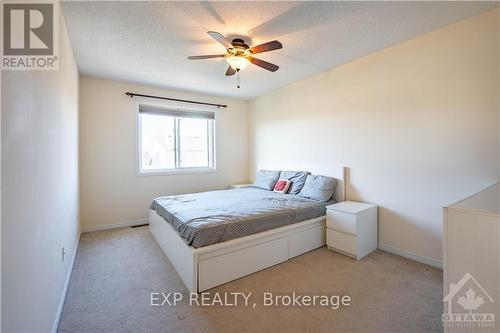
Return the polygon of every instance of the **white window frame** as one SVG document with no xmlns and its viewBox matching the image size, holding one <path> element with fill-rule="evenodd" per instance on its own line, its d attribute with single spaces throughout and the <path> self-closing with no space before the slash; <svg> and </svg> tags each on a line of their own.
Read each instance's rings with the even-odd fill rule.
<svg viewBox="0 0 500 333">
<path fill-rule="evenodd" d="M 179 157 L 180 152 L 179 148 L 180 146 L 178 141 L 179 135 L 178 117 L 175 121 L 175 129 L 176 133 L 175 138 L 175 158 L 176 168 L 166 169 L 144 170 L 142 167 L 142 124 L 139 109 L 141 105 L 160 108 L 168 110 L 198 112 L 205 112 L 209 111 L 214 112 L 213 109 L 192 108 L 182 107 L 175 103 L 144 100 L 138 99 L 135 104 L 137 131 L 136 135 L 137 139 L 136 159 L 137 163 L 137 176 L 156 176 L 165 175 L 186 174 L 209 173 L 217 172 L 216 164 L 217 159 L 216 150 L 216 114 L 213 120 L 211 128 L 209 128 L 208 148 L 209 158 L 209 167 L 180 167 L 178 166 L 180 162 Z"/>
</svg>

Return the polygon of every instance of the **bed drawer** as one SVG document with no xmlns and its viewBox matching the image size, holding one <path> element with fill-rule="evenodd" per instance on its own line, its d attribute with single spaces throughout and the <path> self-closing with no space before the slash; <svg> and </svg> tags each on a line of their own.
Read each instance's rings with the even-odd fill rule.
<svg viewBox="0 0 500 333">
<path fill-rule="evenodd" d="M 299 233 L 292 234 L 289 238 L 289 259 L 315 249 L 321 247 L 325 245 L 325 226 L 324 221 L 322 224 Z"/>
<path fill-rule="evenodd" d="M 199 290 L 200 292 L 258 271 L 288 260 L 288 238 L 284 237 L 256 245 L 240 250 L 205 259 L 199 262 Z"/>
<path fill-rule="evenodd" d="M 327 216 L 327 226 L 328 228 L 336 230 L 355 235 L 357 234 L 357 216 L 352 214 L 342 212 L 328 209 L 326 214 Z"/>
</svg>

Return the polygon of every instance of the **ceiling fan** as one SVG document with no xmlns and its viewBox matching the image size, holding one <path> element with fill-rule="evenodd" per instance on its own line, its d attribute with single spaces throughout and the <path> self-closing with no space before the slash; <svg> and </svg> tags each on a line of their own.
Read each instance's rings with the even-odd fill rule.
<svg viewBox="0 0 500 333">
<path fill-rule="evenodd" d="M 239 81 L 239 72 L 250 64 L 256 65 L 272 72 L 278 71 L 279 66 L 253 57 L 254 54 L 266 52 L 280 49 L 284 46 L 277 40 L 272 41 L 252 47 L 250 47 L 245 43 L 243 39 L 236 38 L 231 41 L 233 42 L 228 41 L 222 34 L 214 31 L 209 31 L 208 34 L 214 39 L 226 48 L 226 54 L 212 55 L 189 56 L 188 60 L 195 60 L 219 58 L 226 58 L 229 65 L 225 75 L 230 76 L 238 73 L 238 80 L 237 87 L 240 88 Z"/>
</svg>

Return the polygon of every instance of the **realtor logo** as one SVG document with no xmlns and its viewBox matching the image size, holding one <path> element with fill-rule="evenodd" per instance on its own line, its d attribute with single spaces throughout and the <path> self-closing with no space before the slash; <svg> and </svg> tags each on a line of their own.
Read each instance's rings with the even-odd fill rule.
<svg viewBox="0 0 500 333">
<path fill-rule="evenodd" d="M 442 301 L 447 303 L 446 312 L 442 316 L 443 326 L 448 327 L 472 327 L 476 328 L 483 327 L 495 327 L 495 316 L 493 312 L 487 309 L 492 309 L 493 299 L 471 274 L 468 272 L 455 284 L 450 284 L 449 292 Z"/>
<path fill-rule="evenodd" d="M 41 70 L 39 69 L 48 70 L 57 69 L 57 57 L 58 31 L 57 27 L 58 19 L 58 4 L 54 2 L 46 2 L 10 2 L 2 3 L 3 32 L 2 37 L 2 69 Z"/>
</svg>

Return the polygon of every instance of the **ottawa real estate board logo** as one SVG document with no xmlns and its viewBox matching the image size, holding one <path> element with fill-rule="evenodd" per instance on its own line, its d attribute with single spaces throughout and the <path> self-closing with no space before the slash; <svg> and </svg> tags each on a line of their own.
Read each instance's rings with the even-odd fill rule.
<svg viewBox="0 0 500 333">
<path fill-rule="evenodd" d="M 32 1 L 28 2 L 20 1 L 2 1 L 1 9 L 2 11 L 1 16 L 3 21 L 2 28 L 2 50 L 1 69 L 6 70 L 58 70 L 58 3 L 49 1 Z"/>
<path fill-rule="evenodd" d="M 494 300 L 488 293 L 468 271 L 457 283 L 451 283 L 448 294 L 442 299 L 446 303 L 445 312 L 442 316 L 443 326 L 446 327 L 472 328 L 495 328 Z"/>
</svg>

